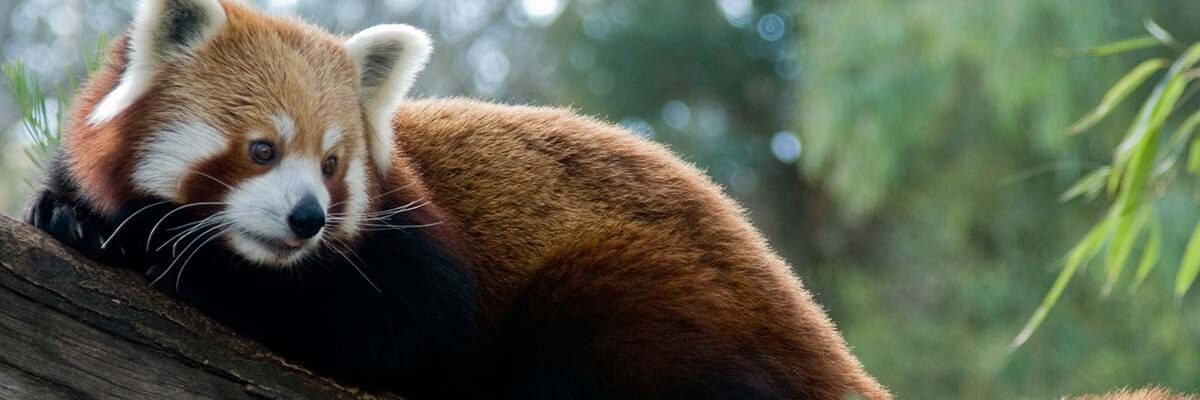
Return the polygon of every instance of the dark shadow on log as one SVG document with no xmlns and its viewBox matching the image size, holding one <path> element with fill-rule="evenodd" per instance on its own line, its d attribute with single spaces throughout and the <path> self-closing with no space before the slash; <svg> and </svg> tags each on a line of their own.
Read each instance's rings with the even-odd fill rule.
<svg viewBox="0 0 1200 400">
<path fill-rule="evenodd" d="M 152 288 L 135 272 L 98 265 L 79 256 L 28 225 L 0 215 L 0 399 L 210 399 L 358 399 L 362 398 L 399 399 L 393 396 L 361 393 L 288 364 L 258 344 L 244 339 Z"/>
</svg>

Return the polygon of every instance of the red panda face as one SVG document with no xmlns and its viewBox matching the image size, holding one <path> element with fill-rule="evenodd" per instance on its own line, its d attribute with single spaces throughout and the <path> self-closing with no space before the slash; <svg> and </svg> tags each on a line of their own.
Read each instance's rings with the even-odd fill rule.
<svg viewBox="0 0 1200 400">
<path fill-rule="evenodd" d="M 380 183 L 391 170 L 394 141 L 391 120 L 396 105 L 431 52 L 427 35 L 408 26 L 387 25 L 369 29 L 345 41 L 302 23 L 263 16 L 236 3 L 216 0 L 143 0 L 129 41 L 127 60 L 119 81 L 92 109 L 78 137 L 68 137 L 68 158 L 85 191 L 100 204 L 120 204 L 123 196 L 150 195 L 206 211 L 205 219 L 198 225 L 217 233 L 231 250 L 250 261 L 266 266 L 283 267 L 302 261 L 323 244 L 341 246 L 356 238 Z M 126 148 L 128 167 L 104 169 L 105 163 L 118 164 L 123 160 L 105 160 L 100 148 Z M 129 182 L 128 193 L 111 188 L 111 182 Z M 96 146 L 102 140 L 122 142 L 120 146 Z"/>
<path fill-rule="evenodd" d="M 160 154 L 141 156 L 134 182 L 141 186 L 153 186 L 152 182 L 178 181 L 176 188 L 159 187 L 160 194 L 171 195 L 181 204 L 211 204 L 216 211 L 205 224 L 224 231 L 225 241 L 231 249 L 251 261 L 270 266 L 287 266 L 302 260 L 324 241 L 343 243 L 357 236 L 361 219 L 369 207 L 367 153 L 361 122 L 348 129 L 333 123 L 322 129 L 303 129 L 289 113 L 281 111 L 270 117 L 270 123 L 225 136 L 227 141 L 184 149 L 174 146 L 159 146 Z M 212 152 L 201 163 L 188 165 L 178 164 L 173 167 L 183 175 L 178 178 L 163 176 L 173 168 L 149 167 L 153 163 L 168 165 L 158 160 L 184 160 L 193 153 Z M 196 128 L 185 128 L 161 132 L 167 135 L 183 135 Z M 178 142 L 178 137 L 159 137 L 162 143 Z"/>
</svg>

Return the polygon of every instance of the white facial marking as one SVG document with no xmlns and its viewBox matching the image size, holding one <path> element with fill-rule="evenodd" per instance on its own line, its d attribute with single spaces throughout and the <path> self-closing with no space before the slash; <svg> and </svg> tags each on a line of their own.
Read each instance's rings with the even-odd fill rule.
<svg viewBox="0 0 1200 400">
<path fill-rule="evenodd" d="M 285 113 L 281 112 L 271 116 L 277 132 L 283 140 L 284 143 L 290 143 L 296 134 L 296 125 L 294 119 Z"/>
<path fill-rule="evenodd" d="M 140 189 L 167 199 L 182 201 L 180 197 L 181 182 L 198 164 L 227 150 L 229 143 L 227 138 L 211 125 L 197 121 L 189 121 L 170 125 L 153 133 L 147 141 L 141 144 L 138 150 L 138 158 L 133 176 L 133 182 Z"/>
<path fill-rule="evenodd" d="M 345 177 L 347 196 L 343 213 L 344 217 L 339 228 L 344 234 L 352 235 L 358 231 L 362 217 L 367 210 L 369 203 L 367 197 L 365 157 L 360 156 L 348 165 Z"/>
<path fill-rule="evenodd" d="M 89 123 L 96 125 L 106 122 L 114 118 L 134 102 L 136 98 L 146 91 L 149 85 L 149 77 L 150 71 L 139 71 L 134 67 L 130 67 L 125 76 L 123 83 L 107 94 L 104 98 L 96 107 L 88 119 Z"/>
<path fill-rule="evenodd" d="M 327 153 L 342 140 L 343 134 L 342 129 L 336 126 L 331 126 L 326 131 L 323 137 L 322 144 L 322 149 L 323 153 Z"/>
<path fill-rule="evenodd" d="M 308 240 L 300 248 L 281 252 L 278 244 L 295 237 L 286 221 L 293 209 L 308 195 L 315 196 L 321 208 L 327 210 L 330 203 L 330 195 L 324 184 L 318 160 L 297 156 L 286 157 L 268 173 L 250 179 L 237 186 L 227 198 L 224 220 L 231 224 L 229 240 L 233 249 L 250 261 L 269 266 L 284 267 L 300 261 L 316 247 L 324 232 Z"/>
</svg>

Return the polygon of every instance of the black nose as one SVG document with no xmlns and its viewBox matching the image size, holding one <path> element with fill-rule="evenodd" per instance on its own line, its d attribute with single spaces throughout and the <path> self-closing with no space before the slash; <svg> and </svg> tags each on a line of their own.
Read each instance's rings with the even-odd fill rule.
<svg viewBox="0 0 1200 400">
<path fill-rule="evenodd" d="M 316 199 L 310 196 L 301 201 L 299 205 L 294 208 L 288 218 L 288 222 L 291 229 L 299 238 L 304 239 L 312 238 L 325 226 L 326 222 L 324 210 L 320 206 Z"/>
</svg>

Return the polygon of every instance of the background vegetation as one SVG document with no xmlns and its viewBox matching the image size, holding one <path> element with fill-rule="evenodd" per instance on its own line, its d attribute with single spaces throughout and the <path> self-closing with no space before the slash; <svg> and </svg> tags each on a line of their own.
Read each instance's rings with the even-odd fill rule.
<svg viewBox="0 0 1200 400">
<path fill-rule="evenodd" d="M 1105 215 L 1112 202 L 1104 196 L 1061 202 L 1059 196 L 1085 174 L 1109 163 L 1138 110 L 1137 100 L 1120 106 L 1085 134 L 1068 135 L 1072 123 L 1089 112 L 1124 73 L 1148 58 L 1177 59 L 1185 45 L 1200 39 L 1200 3 L 1194 1 L 956 0 L 688 0 L 407 0 L 373 1 L 262 0 L 262 7 L 281 14 L 297 14 L 335 31 L 352 32 L 375 23 L 400 21 L 424 27 L 438 37 L 436 59 L 417 84 L 420 96 L 476 96 L 505 102 L 566 105 L 625 125 L 670 147 L 708 172 L 749 208 L 753 219 L 827 307 L 868 369 L 901 398 L 1038 399 L 1154 383 L 1200 392 L 1200 318 L 1197 293 L 1175 297 L 1176 269 L 1198 219 L 1195 181 L 1189 174 L 1150 190 L 1161 230 L 1160 263 L 1136 292 L 1126 279 L 1102 296 L 1108 280 L 1104 261 L 1085 265 L 1038 332 L 1015 351 L 1008 346 L 1044 298 L 1071 248 Z M 67 85 L 84 70 L 84 55 L 102 33 L 117 33 L 128 20 L 133 1 L 19 0 L 0 3 L 0 52 L 4 60 L 23 60 L 47 89 Z M 0 96 L 0 200 L 0 209 L 16 214 L 35 170 L 21 151 L 28 141 L 18 106 Z M 1083 49 L 1143 34 L 1148 17 L 1171 32 L 1183 46 L 1161 46 L 1104 58 L 1083 57 Z M 55 116 L 59 95 L 48 89 L 47 114 Z M 1134 90 L 1131 99 L 1146 100 L 1154 84 Z M 1166 121 L 1168 133 L 1183 122 L 1184 112 Z M 1199 105 L 1189 95 L 1179 108 L 1193 111 Z"/>
</svg>

